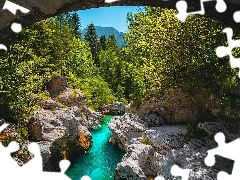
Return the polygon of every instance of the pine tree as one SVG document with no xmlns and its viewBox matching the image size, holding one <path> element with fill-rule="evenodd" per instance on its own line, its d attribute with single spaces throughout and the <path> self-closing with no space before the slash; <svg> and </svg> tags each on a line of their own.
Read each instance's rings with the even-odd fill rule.
<svg viewBox="0 0 240 180">
<path fill-rule="evenodd" d="M 100 37 L 100 44 L 101 50 L 106 50 L 106 40 L 107 42 L 105 35 L 104 35 Z"/>
<path fill-rule="evenodd" d="M 100 50 L 99 46 L 98 37 L 96 33 L 96 30 L 93 24 L 91 23 L 92 24 L 88 25 L 86 34 L 84 35 L 84 39 L 88 42 L 91 49 L 92 54 L 92 58 L 93 58 L 95 64 L 99 67 L 100 63 L 99 65 L 99 54 Z"/>
<path fill-rule="evenodd" d="M 118 48 L 115 36 L 114 34 L 110 35 L 109 35 L 107 43 L 107 49 L 111 49 L 116 51 Z"/>
<path fill-rule="evenodd" d="M 76 11 L 75 11 L 71 14 L 70 19 L 70 24 L 69 22 L 70 26 L 70 29 L 73 30 L 76 36 L 76 37 L 81 38 L 81 31 L 80 27 L 81 29 L 81 24 L 80 19 Z"/>
</svg>

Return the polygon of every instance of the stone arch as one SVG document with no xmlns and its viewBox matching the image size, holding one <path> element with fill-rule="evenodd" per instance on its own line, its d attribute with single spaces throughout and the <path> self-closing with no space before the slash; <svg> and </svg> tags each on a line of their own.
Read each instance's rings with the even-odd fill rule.
<svg viewBox="0 0 240 180">
<path fill-rule="evenodd" d="M 176 9 L 175 8 L 177 0 L 121 0 L 111 3 L 107 3 L 103 0 L 42 0 L 11 0 L 11 2 L 18 4 L 31 10 L 29 14 L 21 14 L 19 11 L 16 16 L 5 10 L 0 12 L 0 39 L 6 38 L 13 33 L 11 30 L 10 25 L 14 22 L 20 22 L 25 27 L 35 22 L 57 15 L 66 12 L 77 10 L 99 7 L 116 6 L 157 6 Z M 215 9 L 216 1 L 205 2 L 205 9 L 206 11 L 205 16 L 209 16 L 215 18 L 226 25 L 236 29 L 240 30 L 240 26 L 233 20 L 233 13 L 238 10 L 240 10 L 240 2 L 237 0 L 225 0 L 228 8 L 226 12 L 219 14 Z M 188 4 L 188 12 L 200 10 L 200 0 L 196 1 L 186 0 Z M 4 6 L 5 1 L 0 1 L 0 7 Z"/>
</svg>

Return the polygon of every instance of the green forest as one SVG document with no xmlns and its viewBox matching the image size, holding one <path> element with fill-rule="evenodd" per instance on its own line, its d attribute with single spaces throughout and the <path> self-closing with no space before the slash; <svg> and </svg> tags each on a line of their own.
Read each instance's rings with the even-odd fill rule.
<svg viewBox="0 0 240 180">
<path fill-rule="evenodd" d="M 201 100 L 198 94 L 204 94 L 206 99 L 216 98 L 222 109 L 239 107 L 240 101 L 234 90 L 239 84 L 237 73 L 238 69 L 231 69 L 228 57 L 218 58 L 215 51 L 218 46 L 227 44 L 226 36 L 222 32 L 224 25 L 213 19 L 191 14 L 183 24 L 175 15 L 178 11 L 157 7 L 145 7 L 145 9 L 134 14 L 130 13 L 127 16 L 128 30 L 124 37 L 126 47 L 117 47 L 115 35 L 97 37 L 94 24 L 90 24 L 85 35 L 81 36 L 81 20 L 76 12 L 67 13 L 38 22 L 25 29 L 20 33 L 4 40 L 10 45 L 8 52 L 0 51 L 0 89 L 1 117 L 24 126 L 34 109 L 39 108 L 41 100 L 50 99 L 45 84 L 55 75 L 67 77 L 69 87 L 82 90 L 87 98 L 87 105 L 93 109 L 97 110 L 102 106 L 117 100 L 126 103 L 132 102 L 133 106 L 137 107 L 147 101 L 153 100 L 174 89 L 178 89 L 191 95 L 192 99 L 197 102 Z M 236 58 L 240 55 L 239 49 L 234 49 L 233 53 Z M 200 108 L 207 111 L 208 107 L 204 104 L 199 104 Z M 240 35 L 235 33 L 235 38 Z"/>
</svg>

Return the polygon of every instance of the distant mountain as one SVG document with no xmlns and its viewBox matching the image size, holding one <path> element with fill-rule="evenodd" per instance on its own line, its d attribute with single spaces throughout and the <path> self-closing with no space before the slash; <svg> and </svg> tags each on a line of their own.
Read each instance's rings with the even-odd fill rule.
<svg viewBox="0 0 240 180">
<path fill-rule="evenodd" d="M 103 35 L 105 35 L 106 39 L 108 39 L 108 36 L 112 34 L 114 34 L 117 42 L 117 44 L 120 48 L 121 47 L 127 45 L 124 42 L 123 38 L 124 34 L 123 32 L 119 32 L 119 31 L 112 27 L 107 27 L 95 26 L 97 34 L 97 35 L 99 38 Z M 84 39 L 84 35 L 87 31 L 87 28 L 84 28 L 82 31 L 82 36 Z"/>
</svg>

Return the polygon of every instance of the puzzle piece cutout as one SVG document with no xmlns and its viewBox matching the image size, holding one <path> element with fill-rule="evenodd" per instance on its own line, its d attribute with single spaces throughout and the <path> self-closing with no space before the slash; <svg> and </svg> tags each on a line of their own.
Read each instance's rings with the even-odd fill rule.
<svg viewBox="0 0 240 180">
<path fill-rule="evenodd" d="M 18 10 L 19 10 L 23 13 L 29 13 L 30 11 L 30 10 L 14 3 L 11 2 L 7 0 L 6 1 L 3 7 L 3 10 L 9 10 L 12 14 L 16 15 L 17 11 Z"/>
<path fill-rule="evenodd" d="M 112 3 L 120 0 L 105 0 L 105 3 Z"/>
<path fill-rule="evenodd" d="M 11 12 L 12 14 L 16 15 L 16 14 L 18 10 L 25 14 L 30 12 L 30 10 L 19 5 L 11 2 L 11 1 L 6 0 L 5 4 L 4 5 L 2 10 L 7 10 Z M 16 33 L 18 33 L 22 31 L 22 25 L 18 23 L 13 23 L 11 26 L 12 31 Z M 1 49 L 7 51 L 7 47 L 4 44 L 0 44 L 0 51 Z"/>
<path fill-rule="evenodd" d="M 234 20 L 236 23 L 240 23 L 240 11 L 236 11 L 233 16 Z"/>
<path fill-rule="evenodd" d="M 181 176 L 182 178 L 180 179 L 184 180 L 188 180 L 190 172 L 190 169 L 183 169 L 176 165 L 172 166 L 171 170 L 171 174 L 174 176 Z"/>
<path fill-rule="evenodd" d="M 82 176 L 80 180 L 93 180 L 88 176 Z"/>
<path fill-rule="evenodd" d="M 186 19 L 188 15 L 193 14 L 198 14 L 202 15 L 205 14 L 205 10 L 204 5 L 203 3 L 209 1 L 214 1 L 212 0 L 203 0 L 199 1 L 201 2 L 201 9 L 200 11 L 192 12 L 188 13 L 187 10 L 187 5 L 186 1 L 182 0 L 181 0 L 176 3 L 176 9 L 177 9 L 179 13 L 175 15 L 177 16 L 176 17 L 183 22 L 185 22 Z M 218 12 L 221 13 L 225 11 L 226 11 L 227 7 L 225 2 L 223 1 L 225 0 L 216 0 L 217 2 L 215 7 Z"/>
<path fill-rule="evenodd" d="M 230 63 L 231 68 L 240 68 L 240 59 L 238 58 L 234 58 L 232 54 L 232 50 L 237 47 L 240 47 L 240 39 L 236 40 L 233 40 L 232 38 L 233 34 L 233 30 L 230 28 L 226 28 L 222 31 L 225 32 L 227 34 L 228 46 L 228 47 L 223 46 L 219 46 L 216 50 L 216 52 L 217 56 L 221 58 L 227 55 L 229 55 Z M 238 74 L 239 78 L 240 76 L 240 71 Z"/>
<path fill-rule="evenodd" d="M 183 169 L 176 165 L 173 165 L 171 168 L 171 174 L 174 176 L 180 176 L 181 178 L 181 180 L 188 180 L 190 172 L 190 169 Z M 164 180 L 166 179 L 160 176 L 157 177 L 153 180 Z"/>
<path fill-rule="evenodd" d="M 229 143 L 225 143 L 225 137 L 223 133 L 219 132 L 214 137 L 215 141 L 218 143 L 218 147 L 210 150 L 208 150 L 208 154 L 205 159 L 204 161 L 207 166 L 213 166 L 215 163 L 215 155 L 218 155 L 229 159 L 234 160 L 234 164 L 231 176 L 227 173 L 222 171 L 218 173 L 217 178 L 219 180 L 227 180 L 225 179 L 232 180 L 239 180 L 240 174 L 240 170 L 239 172 L 240 166 L 240 158 L 239 154 L 240 144 L 240 138 L 237 139 Z"/>
</svg>

